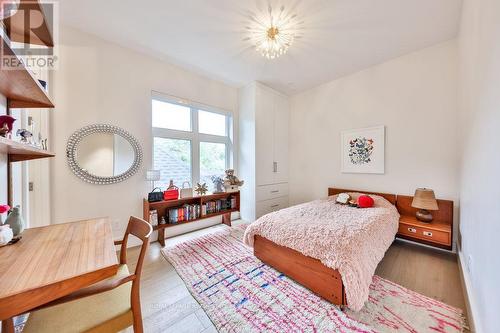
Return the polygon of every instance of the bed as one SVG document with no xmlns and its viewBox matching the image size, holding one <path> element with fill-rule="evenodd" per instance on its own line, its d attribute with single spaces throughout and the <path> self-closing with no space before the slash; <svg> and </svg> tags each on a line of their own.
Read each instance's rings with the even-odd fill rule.
<svg viewBox="0 0 500 333">
<path fill-rule="evenodd" d="M 369 286 L 376 267 L 393 241 L 398 230 L 399 213 L 396 208 L 396 195 L 335 188 L 328 188 L 329 198 L 291 207 L 263 216 L 248 226 L 244 236 L 244 243 L 253 247 L 255 256 L 264 262 L 330 302 L 342 306 L 347 306 L 356 311 L 361 309 L 368 297 Z M 350 193 L 355 197 L 362 193 L 371 195 L 375 200 L 375 208 L 361 209 L 338 205 L 334 201 L 335 195 L 344 192 Z"/>
</svg>

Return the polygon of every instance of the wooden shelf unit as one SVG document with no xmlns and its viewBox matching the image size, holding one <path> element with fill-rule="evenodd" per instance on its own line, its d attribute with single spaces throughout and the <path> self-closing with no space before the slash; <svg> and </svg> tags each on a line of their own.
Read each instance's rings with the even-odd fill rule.
<svg viewBox="0 0 500 333">
<path fill-rule="evenodd" d="M 179 207 L 179 208 L 186 204 L 197 204 L 201 206 L 205 203 L 211 201 L 227 198 L 234 196 L 236 199 L 236 206 L 235 208 L 223 210 L 215 213 L 206 214 L 196 219 L 174 223 L 154 226 L 154 230 L 158 230 L 158 240 L 162 246 L 165 246 L 165 229 L 176 226 L 191 223 L 198 222 L 204 219 L 218 216 L 222 216 L 222 223 L 229 225 L 231 225 L 231 213 L 236 212 L 240 210 L 240 193 L 238 190 L 237 192 L 219 193 L 200 196 L 196 196 L 189 198 L 182 198 L 175 200 L 153 202 L 149 203 L 147 199 L 143 199 L 143 216 L 144 220 L 149 221 L 149 215 L 151 210 L 156 210 L 158 214 L 158 219 L 166 216 L 168 210 L 172 208 Z"/>
<path fill-rule="evenodd" d="M 54 105 L 47 93 L 38 80 L 34 76 L 32 72 L 24 65 L 14 51 L 10 47 L 10 42 L 7 37 L 0 37 L 0 43 L 2 43 L 0 57 L 0 64 L 3 64 L 4 57 L 12 57 L 16 59 L 16 68 L 5 69 L 0 67 L 0 94 L 4 95 L 7 99 L 9 108 L 53 108 Z"/>
<path fill-rule="evenodd" d="M 39 45 L 50 47 L 54 47 L 54 42 L 52 32 L 47 21 L 43 5 L 37 0 L 20 0 L 18 10 L 14 15 L 3 20 L 8 36 L 12 41 Z M 24 28 L 25 20 L 24 16 L 26 12 L 30 12 L 31 17 L 39 16 L 33 12 L 39 12 L 42 18 L 42 22 L 36 28 L 37 34 L 30 30 L 26 32 Z M 49 2 L 48 6 L 53 6 Z"/>
<path fill-rule="evenodd" d="M 0 138 L 0 154 L 7 154 L 9 162 L 16 162 L 37 159 L 53 157 L 56 155 L 49 151 L 43 150 L 32 146 L 1 137 Z"/>
</svg>

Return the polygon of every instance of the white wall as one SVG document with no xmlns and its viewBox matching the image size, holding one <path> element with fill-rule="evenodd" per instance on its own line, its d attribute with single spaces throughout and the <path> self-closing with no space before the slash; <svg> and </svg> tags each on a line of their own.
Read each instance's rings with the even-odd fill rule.
<svg viewBox="0 0 500 333">
<path fill-rule="evenodd" d="M 8 174 L 7 170 L 8 158 L 6 154 L 0 154 L 0 205 L 7 204 L 8 196 L 8 180 L 7 176 Z M 6 115 L 6 106 L 7 104 L 5 96 L 0 94 L 0 115 Z M 3 218 L 6 219 L 6 214 L 4 214 Z"/>
<path fill-rule="evenodd" d="M 237 89 L 207 78 L 194 74 L 159 60 L 105 41 L 93 36 L 62 25 L 60 32 L 61 41 L 59 70 L 55 71 L 52 85 L 56 107 L 53 113 L 53 147 L 57 155 L 53 162 L 52 175 L 52 214 L 54 223 L 59 223 L 101 216 L 111 216 L 115 238 L 122 237 L 129 215 L 142 216 L 142 201 L 150 188 L 150 183 L 145 180 L 145 172 L 152 164 L 151 109 L 151 98 L 152 90 L 213 106 L 218 108 L 235 112 L 237 108 Z M 66 163 L 65 148 L 69 136 L 76 130 L 86 125 L 95 123 L 110 123 L 123 128 L 136 137 L 141 144 L 144 151 L 144 162 L 140 171 L 134 176 L 126 181 L 115 185 L 101 186 L 85 183 L 72 174 Z M 196 227 L 197 223 L 178 227 L 183 228 Z M 239 121 L 235 113 L 235 122 Z"/>
<path fill-rule="evenodd" d="M 500 196 L 500 152 L 499 148 L 500 110 L 500 2 L 496 0 L 464 0 L 459 42 L 460 102 L 461 119 L 460 126 L 462 152 L 461 156 L 460 221 L 460 228 L 462 235 L 462 249 L 460 255 L 466 277 L 471 305 L 477 332 L 500 333 L 500 264 L 498 235 L 500 235 L 500 207 L 498 203 Z"/>
<path fill-rule="evenodd" d="M 293 97 L 290 128 L 290 186 L 291 204 L 327 196 L 327 187 L 332 186 L 411 195 L 417 187 L 427 186 L 434 189 L 439 198 L 458 200 L 457 171 L 457 126 L 456 41 L 450 41 L 445 43 L 413 53 L 320 86 Z M 340 169 L 340 131 L 350 129 L 367 127 L 375 125 L 386 125 L 386 155 L 384 175 L 362 174 L 341 174 Z"/>
</svg>

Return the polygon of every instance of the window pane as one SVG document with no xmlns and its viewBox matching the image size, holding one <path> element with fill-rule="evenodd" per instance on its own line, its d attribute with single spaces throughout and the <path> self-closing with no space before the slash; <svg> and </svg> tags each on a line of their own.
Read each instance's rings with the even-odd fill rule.
<svg viewBox="0 0 500 333">
<path fill-rule="evenodd" d="M 224 144 L 218 143 L 200 142 L 200 183 L 206 183 L 210 192 L 214 192 L 215 188 L 211 176 L 217 176 L 224 177 L 226 166 L 226 145 Z"/>
<path fill-rule="evenodd" d="M 191 111 L 189 107 L 178 105 L 156 100 L 152 100 L 152 123 L 153 127 L 177 130 L 186 131 L 191 131 Z"/>
<path fill-rule="evenodd" d="M 171 178 L 176 186 L 181 187 L 183 182 L 187 181 L 191 183 L 192 168 L 191 159 L 191 142 L 188 140 L 171 139 L 155 137 L 154 140 L 154 170 L 161 170 L 161 180 L 155 183 L 156 186 L 161 186 L 163 190 L 168 187 Z"/>
<path fill-rule="evenodd" d="M 198 111 L 199 117 L 199 132 L 204 134 L 208 134 L 222 136 L 226 136 L 226 116 L 216 113 L 204 111 Z"/>
</svg>

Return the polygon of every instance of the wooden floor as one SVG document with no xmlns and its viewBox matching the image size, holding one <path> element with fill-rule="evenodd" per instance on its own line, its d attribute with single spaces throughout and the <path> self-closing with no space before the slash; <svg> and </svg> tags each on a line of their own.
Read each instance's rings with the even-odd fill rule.
<svg viewBox="0 0 500 333">
<path fill-rule="evenodd" d="M 160 245 L 156 242 L 151 245 L 150 250 L 145 260 L 141 289 L 141 299 L 144 321 L 145 332 L 195 332 L 216 332 L 215 328 L 199 305 L 189 293 L 183 282 L 169 262 L 162 257 Z M 377 269 L 376 274 L 420 293 L 454 306 L 465 310 L 464 301 L 457 262 L 454 255 L 437 250 L 429 249 L 400 241 L 395 241 L 388 251 Z M 219 225 L 167 240 L 167 245 L 182 241 L 223 228 Z M 138 253 L 138 248 L 133 248 L 129 252 L 129 263 L 135 262 Z"/>
</svg>

